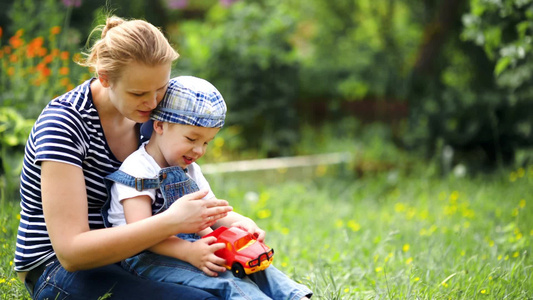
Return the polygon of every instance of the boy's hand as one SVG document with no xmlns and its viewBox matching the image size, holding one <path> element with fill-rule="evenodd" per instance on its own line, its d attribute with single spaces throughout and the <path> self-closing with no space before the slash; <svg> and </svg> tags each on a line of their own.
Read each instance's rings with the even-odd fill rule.
<svg viewBox="0 0 533 300">
<path fill-rule="evenodd" d="M 224 266 L 225 260 L 215 255 L 215 252 L 226 247 L 224 243 L 215 243 L 217 239 L 214 237 L 206 237 L 196 241 L 191 244 L 191 249 L 189 258 L 187 261 L 208 275 L 214 277 L 218 276 L 218 273 L 226 271 L 226 268 Z"/>
<path fill-rule="evenodd" d="M 263 242 L 266 234 L 264 230 L 260 229 L 257 225 L 252 219 L 245 217 L 243 219 L 233 223 L 230 225 L 233 226 L 238 227 L 248 232 L 256 237 L 258 241 Z"/>
</svg>

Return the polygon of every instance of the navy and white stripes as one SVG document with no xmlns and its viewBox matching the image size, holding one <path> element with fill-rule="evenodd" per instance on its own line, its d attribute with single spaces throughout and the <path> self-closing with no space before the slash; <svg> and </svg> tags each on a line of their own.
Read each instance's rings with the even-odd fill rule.
<svg viewBox="0 0 533 300">
<path fill-rule="evenodd" d="M 90 88 L 90 79 L 73 90 L 51 101 L 38 118 L 30 134 L 26 147 L 21 178 L 21 218 L 17 238 L 15 257 L 15 271 L 27 271 L 34 268 L 55 255 L 46 228 L 42 209 L 40 176 L 41 172 L 40 161 L 55 161 L 69 164 L 80 167 L 84 173 L 88 199 L 88 207 L 89 225 L 91 229 L 102 228 L 103 222 L 100 212 L 101 207 L 107 198 L 107 194 L 103 180 L 105 176 L 118 169 L 121 163 L 113 155 L 109 149 L 100 123 L 98 113 L 93 103 Z"/>
</svg>

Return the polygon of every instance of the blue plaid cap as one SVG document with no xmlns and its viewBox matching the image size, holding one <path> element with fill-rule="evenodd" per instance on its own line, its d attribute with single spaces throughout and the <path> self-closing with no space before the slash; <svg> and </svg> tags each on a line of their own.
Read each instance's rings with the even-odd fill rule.
<svg viewBox="0 0 533 300">
<path fill-rule="evenodd" d="M 204 127 L 213 128 L 219 128 L 223 126 L 227 109 L 223 98 L 219 91 L 210 83 L 203 79 L 191 76 L 180 76 L 171 79 L 165 95 L 163 99 L 159 104 L 156 109 L 152 111 L 151 119 L 166 122 Z"/>
</svg>

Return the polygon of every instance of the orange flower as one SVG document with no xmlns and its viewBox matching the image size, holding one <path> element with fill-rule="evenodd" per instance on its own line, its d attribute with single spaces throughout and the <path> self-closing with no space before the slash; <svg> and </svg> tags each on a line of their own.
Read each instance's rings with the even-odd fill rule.
<svg viewBox="0 0 533 300">
<path fill-rule="evenodd" d="M 60 85 L 63 86 L 68 86 L 70 83 L 70 81 L 68 77 L 64 77 L 66 78 L 62 78 L 60 81 Z"/>
<path fill-rule="evenodd" d="M 21 37 L 23 35 L 24 31 L 23 29 L 20 29 L 16 31 L 15 36 L 17 37 Z"/>
<path fill-rule="evenodd" d="M 35 68 L 37 70 L 42 72 L 43 69 L 47 67 L 46 66 L 45 63 L 42 62 L 38 64 Z"/>
<path fill-rule="evenodd" d="M 59 49 L 55 48 L 53 50 L 52 48 L 51 55 L 54 57 L 58 56 L 60 52 Z"/>
<path fill-rule="evenodd" d="M 44 38 L 42 37 L 38 37 L 34 39 L 30 42 L 30 44 L 31 46 L 37 48 L 41 48 L 44 43 Z"/>
<path fill-rule="evenodd" d="M 15 35 L 9 39 L 9 43 L 11 44 L 14 49 L 16 49 L 20 47 L 24 44 L 24 42 L 19 36 Z"/>
<path fill-rule="evenodd" d="M 63 60 L 68 60 L 69 56 L 69 52 L 68 51 L 65 51 L 61 52 L 60 58 Z"/>
<path fill-rule="evenodd" d="M 61 28 L 59 26 L 55 26 L 50 29 L 50 34 L 55 35 L 59 34 L 61 32 Z"/>
<path fill-rule="evenodd" d="M 1 38 L 3 33 L 2 28 L 1 26 L 0 28 L 0 38 Z"/>
<path fill-rule="evenodd" d="M 48 55 L 44 57 L 43 62 L 44 63 L 46 64 L 52 62 L 53 60 L 53 59 L 52 55 Z"/>
<path fill-rule="evenodd" d="M 68 75 L 69 73 L 69 68 L 67 67 L 61 67 L 59 70 L 59 74 L 62 75 Z"/>
<path fill-rule="evenodd" d="M 17 62 L 18 60 L 18 56 L 14 54 L 11 54 L 9 58 L 10 62 Z"/>
<path fill-rule="evenodd" d="M 7 72 L 9 76 L 13 76 L 15 72 L 15 68 L 13 67 L 9 67 L 7 71 Z"/>
<path fill-rule="evenodd" d="M 11 47 L 7 46 L 4 46 L 3 50 L 4 48 L 4 53 L 7 54 L 11 54 Z"/>
<path fill-rule="evenodd" d="M 40 70 L 42 75 L 45 77 L 51 76 L 50 75 L 51 73 L 51 69 L 46 67 L 45 67 Z"/>
<path fill-rule="evenodd" d="M 45 48 L 39 48 L 37 54 L 40 57 L 44 57 L 47 53 L 47 49 Z"/>
<path fill-rule="evenodd" d="M 34 39 L 28 44 L 28 46 L 26 52 L 28 57 L 31 58 L 32 58 L 39 53 L 40 53 L 40 50 L 42 47 L 44 40 L 42 37 L 38 37 Z"/>
</svg>

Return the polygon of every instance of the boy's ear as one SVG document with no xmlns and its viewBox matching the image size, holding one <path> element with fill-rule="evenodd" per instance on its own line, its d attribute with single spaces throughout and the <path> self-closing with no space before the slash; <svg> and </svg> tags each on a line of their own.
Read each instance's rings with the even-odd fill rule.
<svg viewBox="0 0 533 300">
<path fill-rule="evenodd" d="M 100 82 L 103 87 L 108 88 L 110 87 L 110 83 L 109 82 L 108 77 L 105 71 L 98 71 L 98 78 Z"/>
<path fill-rule="evenodd" d="M 163 126 L 164 122 L 157 120 L 153 120 L 153 131 L 157 133 L 158 134 L 162 134 L 163 132 Z"/>
</svg>

